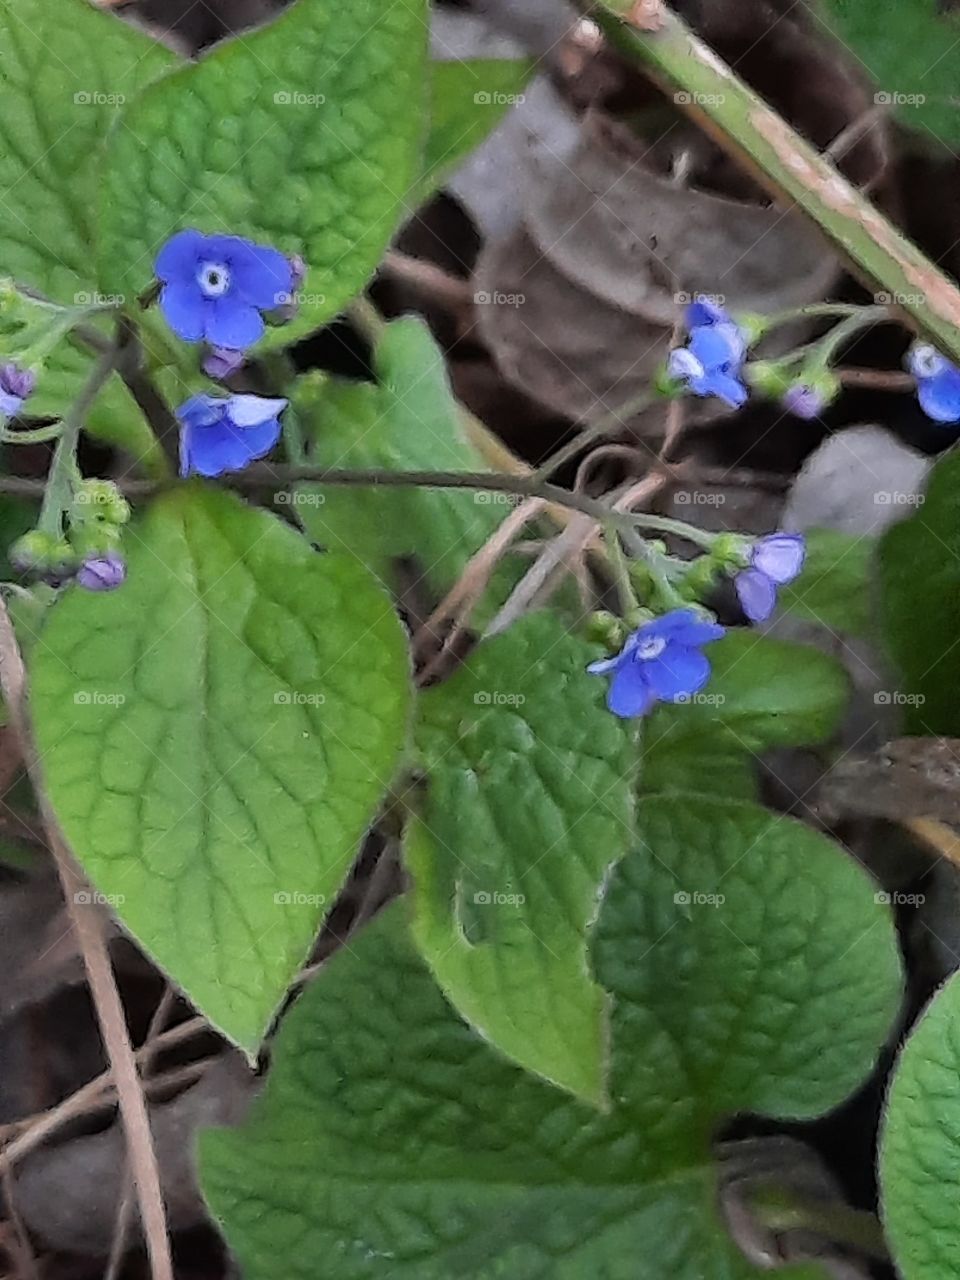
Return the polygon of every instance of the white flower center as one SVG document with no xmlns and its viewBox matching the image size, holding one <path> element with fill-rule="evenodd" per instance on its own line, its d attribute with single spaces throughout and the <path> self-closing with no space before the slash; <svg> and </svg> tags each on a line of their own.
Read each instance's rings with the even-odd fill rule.
<svg viewBox="0 0 960 1280">
<path fill-rule="evenodd" d="M 912 349 L 909 356 L 909 369 L 919 379 L 930 378 L 942 371 L 946 364 L 945 360 L 932 346 L 925 344 L 919 344 Z"/>
<path fill-rule="evenodd" d="M 220 298 L 229 288 L 231 279 L 229 269 L 225 264 L 216 262 L 205 262 L 200 265 L 196 278 L 202 290 L 207 297 Z"/>
<path fill-rule="evenodd" d="M 651 637 L 639 642 L 636 649 L 636 655 L 640 660 L 647 661 L 657 658 L 666 649 L 666 641 L 660 637 Z"/>
</svg>

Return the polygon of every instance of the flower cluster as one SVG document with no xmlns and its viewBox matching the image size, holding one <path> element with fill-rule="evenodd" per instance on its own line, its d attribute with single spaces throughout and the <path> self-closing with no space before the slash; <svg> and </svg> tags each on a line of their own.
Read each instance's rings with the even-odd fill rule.
<svg viewBox="0 0 960 1280">
<path fill-rule="evenodd" d="M 666 369 L 670 377 L 680 382 L 696 395 L 702 397 L 716 396 L 733 408 L 740 408 L 748 399 L 748 391 L 742 379 L 742 369 L 747 347 L 744 333 L 722 307 L 703 299 L 698 299 L 687 307 L 685 320 L 689 335 L 686 347 L 672 349 Z"/>
<path fill-rule="evenodd" d="M 11 563 L 19 570 L 52 583 L 61 584 L 72 580 L 88 591 L 108 591 L 119 587 L 126 579 L 126 566 L 120 551 L 122 530 L 130 516 L 129 505 L 111 481 L 92 479 L 78 481 L 67 516 L 67 536 L 61 536 L 40 528 L 30 531 L 15 542 L 10 552 Z"/>
</svg>

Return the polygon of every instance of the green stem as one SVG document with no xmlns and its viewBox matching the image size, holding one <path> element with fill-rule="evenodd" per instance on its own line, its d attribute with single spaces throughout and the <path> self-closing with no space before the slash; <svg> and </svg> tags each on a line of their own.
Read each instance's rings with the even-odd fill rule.
<svg viewBox="0 0 960 1280">
<path fill-rule="evenodd" d="M 621 546 L 619 529 L 609 523 L 604 527 L 603 540 L 619 601 L 621 616 L 626 617 L 639 606 L 630 577 L 628 563 Z"/>
<path fill-rule="evenodd" d="M 544 462 L 532 475 L 538 480 L 547 480 L 566 464 L 578 457 L 591 445 L 599 442 L 625 426 L 628 420 L 652 405 L 658 398 L 654 393 L 645 391 L 616 410 L 610 412 L 597 419 Z"/>
<path fill-rule="evenodd" d="M 0 427 L 0 443 L 13 444 L 31 444 L 44 443 L 58 438 L 62 431 L 62 424 L 58 422 L 55 424 L 40 428 L 19 430 L 13 431 L 5 427 Z"/>
<path fill-rule="evenodd" d="M 780 311 L 763 317 L 765 324 L 765 332 L 802 319 L 829 318 L 845 318 L 873 308 L 868 304 L 863 305 L 830 303 L 809 304 Z M 888 319 L 893 317 L 885 306 L 883 310 Z"/>
<path fill-rule="evenodd" d="M 89 411 L 103 387 L 115 370 L 118 352 L 112 349 L 99 358 L 80 393 L 62 423 L 61 432 L 47 477 L 37 529 L 58 539 L 63 536 L 63 514 L 70 504 L 77 472 L 76 453 L 80 431 Z"/>
<path fill-rule="evenodd" d="M 623 21 L 634 0 L 605 0 L 598 4 L 580 3 L 596 19 L 612 43 L 671 93 L 682 89 L 688 96 L 688 113 L 726 149 L 743 161 L 775 197 L 795 201 L 870 286 L 893 294 L 897 312 L 948 356 L 960 362 L 960 291 L 826 160 L 758 96 L 669 8 L 661 6 L 658 30 L 642 32 Z"/>
</svg>

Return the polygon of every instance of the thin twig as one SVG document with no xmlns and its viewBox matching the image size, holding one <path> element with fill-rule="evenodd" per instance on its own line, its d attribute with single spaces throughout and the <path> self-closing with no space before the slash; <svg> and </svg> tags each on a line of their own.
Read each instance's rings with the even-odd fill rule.
<svg viewBox="0 0 960 1280">
<path fill-rule="evenodd" d="M 38 757 L 33 752 L 24 714 L 25 673 L 13 629 L 4 601 L 0 600 L 0 684 L 11 721 L 20 738 L 28 771 L 36 793 L 63 888 L 66 905 L 85 964 L 92 1000 L 112 1069 L 129 1156 L 134 1175 L 153 1280 L 173 1280 L 173 1268 L 158 1166 L 144 1097 L 122 1005 L 110 959 L 100 913 L 85 906 L 86 884 L 64 839 L 46 795 Z M 88 390 L 95 395 L 92 378 Z"/>
</svg>

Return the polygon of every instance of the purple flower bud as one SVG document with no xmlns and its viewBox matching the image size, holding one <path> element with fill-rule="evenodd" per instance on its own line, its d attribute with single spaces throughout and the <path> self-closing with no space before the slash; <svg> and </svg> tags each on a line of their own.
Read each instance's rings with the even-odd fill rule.
<svg viewBox="0 0 960 1280">
<path fill-rule="evenodd" d="M 225 380 L 240 369 L 244 362 L 243 352 L 215 346 L 204 358 L 202 362 L 202 369 L 210 377 L 217 380 Z"/>
<path fill-rule="evenodd" d="M 88 558 L 80 567 L 76 575 L 76 583 L 87 591 L 110 591 L 116 589 L 124 582 L 126 575 L 126 564 L 118 553 L 109 552 L 103 555 Z"/>
<path fill-rule="evenodd" d="M 799 383 L 788 388 L 782 398 L 782 406 L 794 416 L 803 420 L 813 420 L 819 417 L 825 407 L 824 397 L 818 389 L 807 384 Z"/>
<path fill-rule="evenodd" d="M 0 412 L 9 418 L 19 413 L 24 401 L 32 394 L 36 384 L 36 375 L 30 370 L 21 370 L 15 363 L 9 362 L 0 367 Z"/>
</svg>

